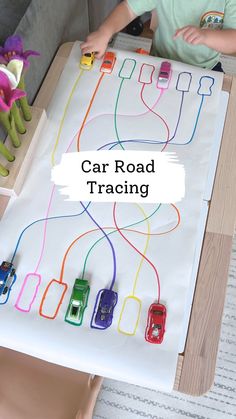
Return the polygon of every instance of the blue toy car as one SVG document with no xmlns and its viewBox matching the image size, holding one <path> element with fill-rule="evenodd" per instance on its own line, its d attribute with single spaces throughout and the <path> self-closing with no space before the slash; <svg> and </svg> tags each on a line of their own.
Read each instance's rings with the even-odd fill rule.
<svg viewBox="0 0 236 419">
<path fill-rule="evenodd" d="M 6 294 L 10 289 L 16 277 L 15 272 L 15 270 L 12 263 L 4 261 L 3 261 L 0 267 L 0 296 Z"/>
<path fill-rule="evenodd" d="M 113 312 L 118 300 L 118 296 L 117 293 L 109 289 L 104 289 L 100 291 L 100 298 L 98 307 L 97 312 L 95 316 L 95 324 L 101 328 L 105 329 L 109 327 L 112 323 L 113 316 Z"/>
</svg>

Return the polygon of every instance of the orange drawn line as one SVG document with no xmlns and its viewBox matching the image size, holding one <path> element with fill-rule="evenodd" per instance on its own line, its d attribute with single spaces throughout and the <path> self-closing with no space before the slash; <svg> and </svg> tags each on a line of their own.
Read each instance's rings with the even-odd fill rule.
<svg viewBox="0 0 236 419">
<path fill-rule="evenodd" d="M 94 91 L 91 99 L 83 121 L 79 131 L 78 133 L 77 142 L 77 150 L 80 151 L 80 140 L 83 129 L 92 106 L 94 100 L 100 85 L 103 78 L 105 74 L 106 73 L 102 73 L 98 81 Z"/>
</svg>

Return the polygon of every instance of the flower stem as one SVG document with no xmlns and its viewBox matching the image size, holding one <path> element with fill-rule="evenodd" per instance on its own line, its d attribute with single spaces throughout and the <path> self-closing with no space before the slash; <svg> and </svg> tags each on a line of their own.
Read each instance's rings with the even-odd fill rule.
<svg viewBox="0 0 236 419">
<path fill-rule="evenodd" d="M 19 147 L 21 143 L 19 139 L 18 135 L 16 131 L 15 123 L 14 119 L 11 114 L 10 111 L 8 112 L 0 112 L 0 121 L 4 127 L 12 141 L 13 146 L 17 148 L 18 147 Z"/>
<path fill-rule="evenodd" d="M 15 159 L 15 158 L 3 143 L 4 142 L 0 141 L 0 154 L 1 154 L 10 162 L 14 161 Z"/>
<path fill-rule="evenodd" d="M 30 121 L 32 118 L 32 116 L 29 104 L 26 96 L 23 97 L 19 99 L 20 104 L 23 114 L 23 116 L 26 121 Z M 25 82 L 24 77 L 22 74 L 20 81 L 18 85 L 18 88 L 24 91 L 25 91 Z"/>
<path fill-rule="evenodd" d="M 0 164 L 0 176 L 4 176 L 4 177 L 8 176 L 9 172 L 5 167 Z"/>
<path fill-rule="evenodd" d="M 11 111 L 13 118 L 14 118 L 17 131 L 21 134 L 24 134 L 26 131 L 26 129 L 22 120 L 19 109 L 15 102 L 14 102 L 12 106 Z"/>
</svg>

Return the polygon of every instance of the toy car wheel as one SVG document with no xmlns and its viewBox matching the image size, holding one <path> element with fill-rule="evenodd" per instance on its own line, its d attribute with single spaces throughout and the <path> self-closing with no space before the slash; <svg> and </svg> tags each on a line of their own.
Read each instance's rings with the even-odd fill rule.
<svg viewBox="0 0 236 419">
<path fill-rule="evenodd" d="M 142 21 L 138 16 L 137 18 L 133 20 L 130 24 L 128 24 L 126 28 L 126 32 L 131 35 L 138 36 L 142 33 L 143 29 L 143 25 Z"/>
<path fill-rule="evenodd" d="M 5 295 L 8 291 L 8 287 L 5 287 L 2 294 Z"/>
<path fill-rule="evenodd" d="M 14 276 L 16 271 L 15 269 L 12 269 L 11 274 L 11 276 Z"/>
</svg>

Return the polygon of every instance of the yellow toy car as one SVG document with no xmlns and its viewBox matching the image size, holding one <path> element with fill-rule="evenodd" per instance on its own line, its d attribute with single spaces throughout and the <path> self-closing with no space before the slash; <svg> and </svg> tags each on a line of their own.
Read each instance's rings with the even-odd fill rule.
<svg viewBox="0 0 236 419">
<path fill-rule="evenodd" d="M 92 67 L 94 62 L 95 56 L 96 55 L 92 52 L 93 53 L 86 53 L 82 55 L 80 62 L 80 68 L 86 70 L 90 70 Z"/>
</svg>

